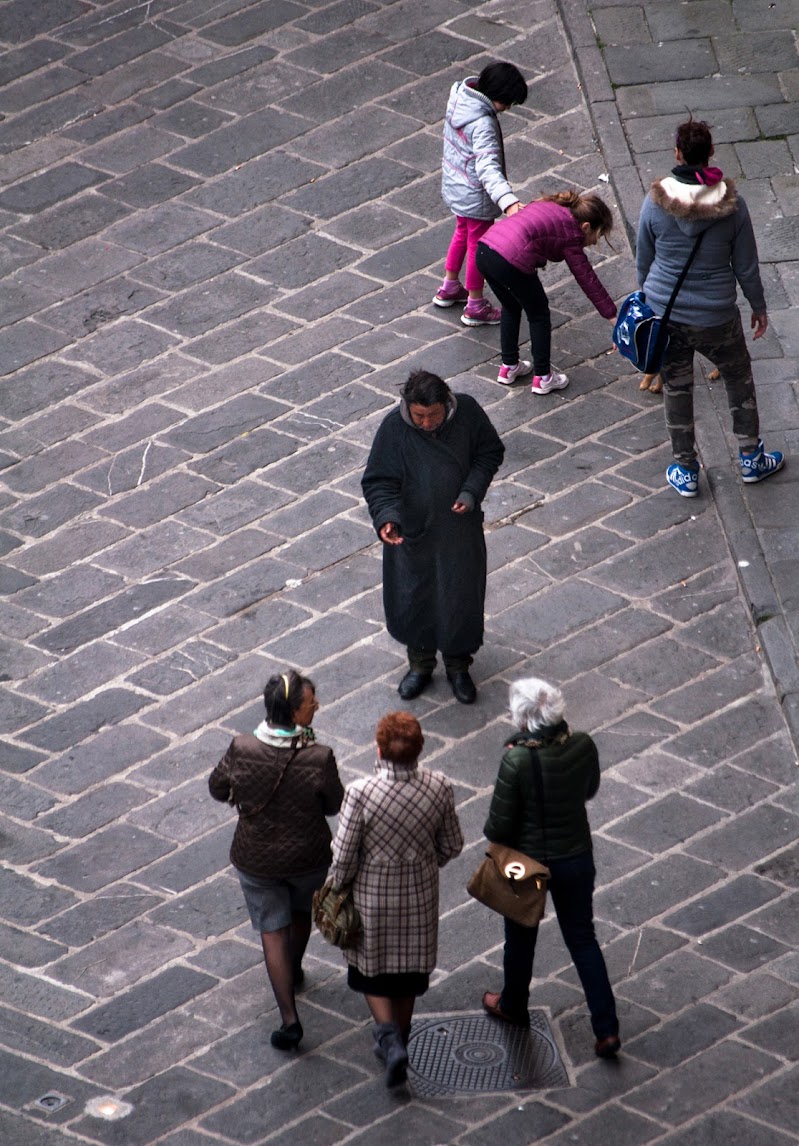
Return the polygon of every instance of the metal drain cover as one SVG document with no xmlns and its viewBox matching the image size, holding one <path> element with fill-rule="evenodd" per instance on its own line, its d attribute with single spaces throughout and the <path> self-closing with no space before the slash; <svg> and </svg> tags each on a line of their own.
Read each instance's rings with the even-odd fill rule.
<svg viewBox="0 0 799 1146">
<path fill-rule="evenodd" d="M 544 1012 L 532 1011 L 529 1028 L 521 1028 L 497 1021 L 482 1013 L 453 1016 L 413 1023 L 408 1049 L 410 1064 L 408 1081 L 414 1094 L 421 1097 L 468 1092 L 484 1092 L 567 1087 L 570 1083 Z"/>
</svg>

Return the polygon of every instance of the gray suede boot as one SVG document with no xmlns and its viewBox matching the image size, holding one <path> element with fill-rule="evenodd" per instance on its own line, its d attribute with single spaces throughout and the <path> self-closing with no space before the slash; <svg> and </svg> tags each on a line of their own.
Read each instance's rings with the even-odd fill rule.
<svg viewBox="0 0 799 1146">
<path fill-rule="evenodd" d="M 406 1081 L 408 1061 L 408 1055 L 399 1026 L 394 1023 L 379 1023 L 374 1026 L 374 1048 L 376 1056 L 386 1064 L 386 1086 L 391 1087 L 400 1085 Z"/>
</svg>

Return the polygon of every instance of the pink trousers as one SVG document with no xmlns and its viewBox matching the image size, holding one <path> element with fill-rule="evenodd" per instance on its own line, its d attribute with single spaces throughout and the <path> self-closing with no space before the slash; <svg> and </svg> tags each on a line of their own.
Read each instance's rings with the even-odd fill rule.
<svg viewBox="0 0 799 1146">
<path fill-rule="evenodd" d="M 475 263 L 475 255 L 478 242 L 492 225 L 492 220 L 479 219 L 456 216 L 455 230 L 448 251 L 445 264 L 445 270 L 459 275 L 465 258 L 466 266 L 464 285 L 468 291 L 483 291 L 484 279 L 477 269 Z"/>
</svg>

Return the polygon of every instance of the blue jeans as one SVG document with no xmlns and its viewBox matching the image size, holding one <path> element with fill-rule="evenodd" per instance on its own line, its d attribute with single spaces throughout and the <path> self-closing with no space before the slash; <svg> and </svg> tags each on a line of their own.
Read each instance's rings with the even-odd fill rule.
<svg viewBox="0 0 799 1146">
<path fill-rule="evenodd" d="M 573 858 L 547 861 L 552 874 L 549 889 L 563 938 L 569 951 L 583 987 L 595 1037 L 601 1039 L 618 1034 L 619 1027 L 614 997 L 602 953 L 595 935 L 592 902 L 595 872 L 592 853 L 586 852 Z M 509 1015 L 516 1017 L 524 1014 L 527 1008 L 538 927 L 525 927 L 505 918 L 504 983 L 500 1006 Z"/>
</svg>

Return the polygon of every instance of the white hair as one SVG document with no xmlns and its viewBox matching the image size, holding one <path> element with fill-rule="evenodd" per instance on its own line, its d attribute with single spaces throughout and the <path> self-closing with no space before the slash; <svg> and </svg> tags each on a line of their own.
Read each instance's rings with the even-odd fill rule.
<svg viewBox="0 0 799 1146">
<path fill-rule="evenodd" d="M 534 732 L 544 726 L 558 724 L 563 718 L 565 707 L 564 697 L 560 689 L 539 678 L 532 677 L 514 681 L 509 687 L 509 703 L 511 719 L 520 730 Z"/>
</svg>

